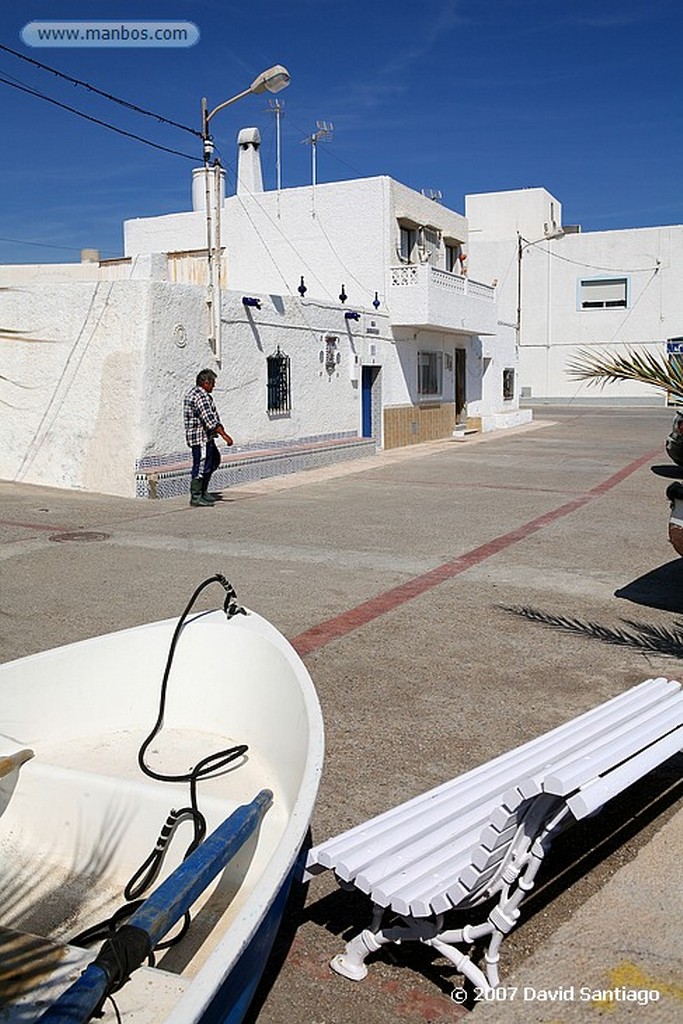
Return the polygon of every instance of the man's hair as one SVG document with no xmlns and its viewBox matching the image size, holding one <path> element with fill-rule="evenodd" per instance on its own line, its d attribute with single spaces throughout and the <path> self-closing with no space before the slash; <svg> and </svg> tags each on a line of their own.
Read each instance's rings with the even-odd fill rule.
<svg viewBox="0 0 683 1024">
<path fill-rule="evenodd" d="M 199 386 L 206 382 L 213 381 L 217 380 L 217 374 L 213 370 L 209 369 L 202 369 L 198 374 L 196 378 L 196 385 Z"/>
</svg>

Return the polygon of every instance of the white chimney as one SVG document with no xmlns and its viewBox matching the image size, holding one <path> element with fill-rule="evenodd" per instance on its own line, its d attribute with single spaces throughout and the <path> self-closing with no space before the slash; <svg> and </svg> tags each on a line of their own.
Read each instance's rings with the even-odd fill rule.
<svg viewBox="0 0 683 1024">
<path fill-rule="evenodd" d="M 244 193 L 260 193 L 264 191 L 263 184 L 261 164 L 259 151 L 261 142 L 259 130 L 255 127 L 242 129 L 238 136 L 238 153 L 237 194 Z"/>
</svg>

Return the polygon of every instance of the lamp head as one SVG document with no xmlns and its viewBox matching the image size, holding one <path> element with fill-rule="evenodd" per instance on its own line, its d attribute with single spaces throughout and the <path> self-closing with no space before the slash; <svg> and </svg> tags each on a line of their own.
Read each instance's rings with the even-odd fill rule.
<svg viewBox="0 0 683 1024">
<path fill-rule="evenodd" d="M 251 93 L 261 93 L 267 91 L 271 93 L 276 93 L 287 87 L 290 83 L 291 77 L 289 73 L 285 67 L 281 65 L 275 65 L 260 74 L 251 84 L 250 89 Z"/>
</svg>

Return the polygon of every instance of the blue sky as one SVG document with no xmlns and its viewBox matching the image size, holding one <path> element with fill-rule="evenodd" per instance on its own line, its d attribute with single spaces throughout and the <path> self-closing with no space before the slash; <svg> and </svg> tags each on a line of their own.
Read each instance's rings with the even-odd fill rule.
<svg viewBox="0 0 683 1024">
<path fill-rule="evenodd" d="M 292 83 L 278 98 L 285 105 L 282 126 L 282 186 L 311 184 L 311 150 L 304 142 L 320 120 L 333 123 L 335 134 L 318 148 L 318 182 L 385 173 L 414 188 L 441 190 L 444 205 L 463 213 L 465 194 L 544 185 L 563 203 L 563 220 L 593 231 L 683 222 L 683 77 L 680 72 L 683 10 L 678 0 L 491 0 L 481 5 L 468 0 L 250 0 L 246 3 L 194 0 L 159 2 L 37 0 L 1 8 L 0 44 L 139 106 L 198 131 L 202 95 L 214 106 L 244 89 L 266 67 L 281 62 L 291 71 Z M 0 86 L 1 176 L 0 263 L 77 261 L 80 248 L 95 247 L 108 257 L 122 254 L 122 220 L 189 209 L 191 169 L 200 163 L 201 141 L 188 132 L 134 113 L 0 50 Z M 19 35 L 27 21 L 192 21 L 201 33 L 196 45 L 186 48 L 41 48 L 26 46 Z M 211 126 L 233 190 L 237 130 L 253 124 L 261 129 L 265 187 L 275 186 L 275 121 L 265 96 L 249 96 L 216 116 Z M 121 136 L 18 89 L 29 87 L 97 118 L 187 155 L 175 156 Z"/>
</svg>

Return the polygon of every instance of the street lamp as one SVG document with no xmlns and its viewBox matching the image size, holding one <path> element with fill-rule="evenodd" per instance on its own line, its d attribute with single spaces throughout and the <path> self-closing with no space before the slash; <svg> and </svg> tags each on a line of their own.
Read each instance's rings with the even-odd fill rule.
<svg viewBox="0 0 683 1024">
<path fill-rule="evenodd" d="M 527 248 L 538 245 L 543 242 L 550 241 L 563 237 L 565 233 L 561 226 L 545 234 L 541 238 L 531 241 L 524 239 L 518 231 L 517 238 L 517 300 L 516 323 L 517 346 L 519 348 L 521 331 L 522 297 L 522 260 L 524 252 Z"/>
<path fill-rule="evenodd" d="M 276 93 L 288 86 L 290 82 L 289 72 L 281 65 L 276 65 L 259 74 L 249 87 L 209 111 L 207 100 L 203 98 L 201 104 L 205 201 L 207 232 L 207 248 L 208 266 L 207 301 L 209 328 L 209 342 L 219 367 L 221 363 L 221 318 L 220 314 L 221 276 L 221 242 L 220 238 L 221 196 L 221 179 L 222 169 L 219 161 L 214 161 L 213 167 L 209 168 L 209 161 L 213 153 L 213 140 L 209 131 L 209 125 L 214 116 L 225 108 L 248 95 L 266 92 Z"/>
<path fill-rule="evenodd" d="M 275 65 L 260 74 L 248 88 L 220 104 L 209 112 L 206 98 L 202 98 L 202 130 L 204 161 L 206 165 L 213 152 L 213 141 L 209 133 L 209 124 L 215 115 L 233 103 L 251 94 L 257 94 L 265 92 L 276 93 L 287 87 L 291 79 L 289 73 L 283 65 Z"/>
</svg>

